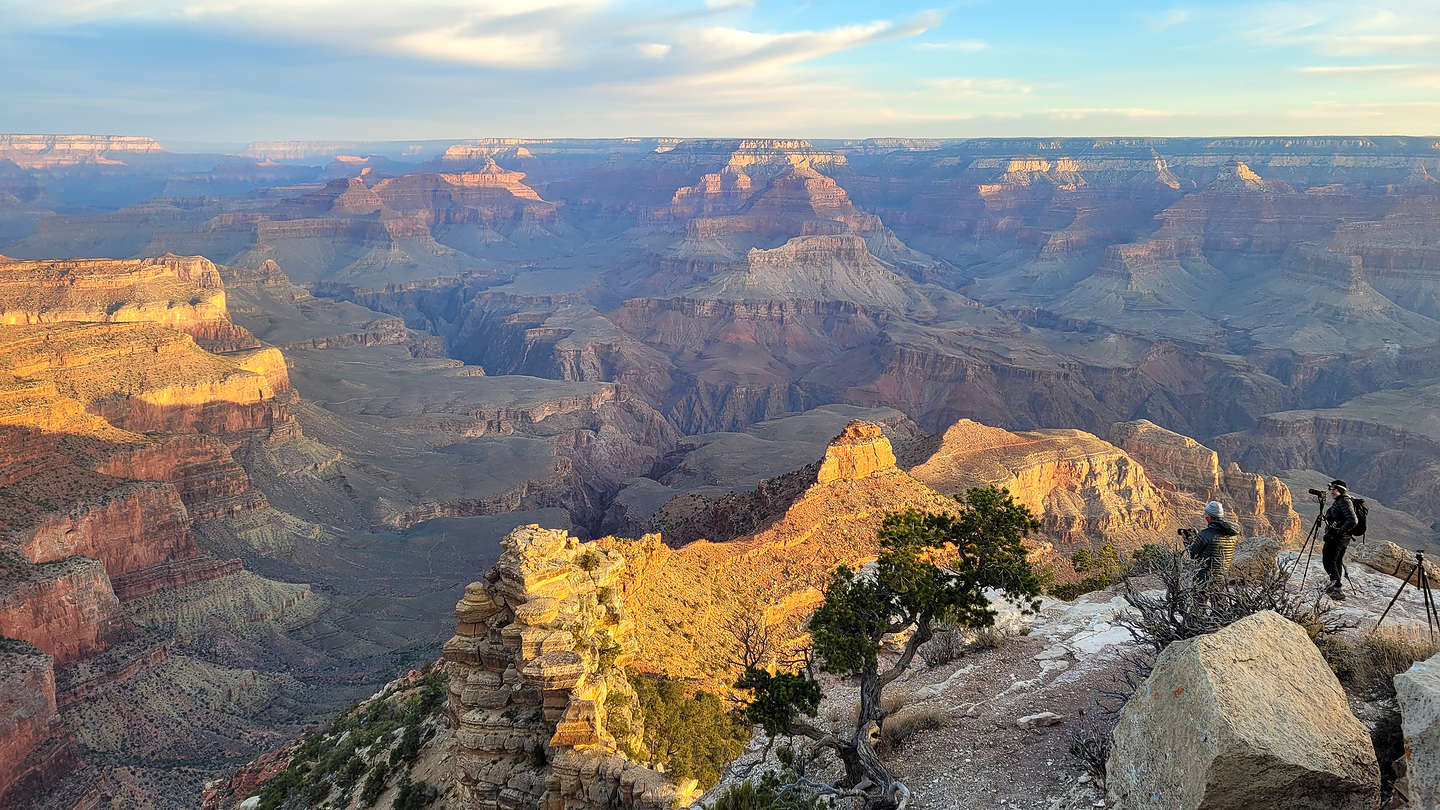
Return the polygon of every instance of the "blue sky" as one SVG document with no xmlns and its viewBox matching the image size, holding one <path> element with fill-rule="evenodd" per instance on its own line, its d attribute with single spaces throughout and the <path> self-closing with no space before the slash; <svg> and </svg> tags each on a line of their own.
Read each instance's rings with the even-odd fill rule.
<svg viewBox="0 0 1440 810">
<path fill-rule="evenodd" d="M 663 3 L 592 0 L 422 0 L 0 0 L 0 131 L 148 134 L 169 141 L 237 142 L 269 138 L 361 139 L 511 136 L 737 135 L 798 137 L 1092 135 L 1440 134 L 1440 2 L 1224 2 L 1167 5 L 1153 2 L 965 2 L 946 4 L 709 0 Z"/>
</svg>

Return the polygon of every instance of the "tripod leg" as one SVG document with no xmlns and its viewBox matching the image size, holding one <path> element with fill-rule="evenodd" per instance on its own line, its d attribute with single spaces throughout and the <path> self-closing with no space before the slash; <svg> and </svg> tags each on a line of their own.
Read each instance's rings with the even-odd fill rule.
<svg viewBox="0 0 1440 810">
<path fill-rule="evenodd" d="M 1405 579 L 1401 581 L 1400 585 L 1395 594 L 1390 601 L 1385 610 L 1377 621 L 1375 627 L 1371 630 L 1378 630 L 1380 626 L 1398 599 L 1409 579 L 1415 572 L 1415 568 L 1412 568 Z"/>
<path fill-rule="evenodd" d="M 1440 629 L 1440 615 L 1437 611 L 1428 575 L 1422 563 L 1417 563 L 1418 574 L 1422 587 L 1422 592 L 1425 603 L 1427 626 L 1429 628 L 1431 641 L 1435 640 L 1437 629 Z"/>
<path fill-rule="evenodd" d="M 1301 553 L 1305 553 L 1305 562 L 1299 586 L 1303 587 L 1305 580 L 1308 575 L 1308 569 L 1313 553 L 1316 540 L 1318 536 L 1323 514 L 1323 504 L 1322 507 L 1322 512 L 1317 516 L 1308 533 L 1305 544 L 1302 546 Z M 1297 555 L 1296 563 L 1298 564 L 1299 560 Z M 1291 573 L 1293 576 L 1293 565 Z"/>
</svg>

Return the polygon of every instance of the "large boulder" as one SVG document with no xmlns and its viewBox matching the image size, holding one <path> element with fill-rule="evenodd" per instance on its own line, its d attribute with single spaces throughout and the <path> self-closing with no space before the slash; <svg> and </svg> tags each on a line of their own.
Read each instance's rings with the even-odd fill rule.
<svg viewBox="0 0 1440 810">
<path fill-rule="evenodd" d="M 1408 670 L 1396 676 L 1394 681 L 1400 704 L 1406 755 L 1408 760 L 1409 796 L 1412 807 L 1440 807 L 1440 654 L 1417 663 Z"/>
<path fill-rule="evenodd" d="M 1361 563 L 1381 573 L 1397 577 L 1401 574 L 1411 575 L 1416 558 L 1413 551 L 1405 549 L 1390 541 L 1372 541 L 1352 542 L 1348 550 L 1347 560 Z M 1426 576 L 1434 583 L 1440 583 L 1440 566 L 1430 559 L 1425 559 Z"/>
<path fill-rule="evenodd" d="M 1113 734 L 1106 779 L 1111 798 L 1130 810 L 1238 810 L 1251 807 L 1272 810 L 1370 810 L 1378 804 L 1380 774 L 1370 735 L 1351 711 L 1337 679 L 1303 629 L 1270 610 L 1246 618 L 1214 634 L 1170 645 L 1158 659 L 1153 672 L 1126 704 Z"/>
<path fill-rule="evenodd" d="M 1242 540 L 1235 548 L 1228 574 L 1229 580 L 1254 582 L 1264 576 L 1267 571 L 1275 567 L 1278 555 L 1281 549 L 1281 542 L 1273 537 L 1257 536 Z"/>
</svg>

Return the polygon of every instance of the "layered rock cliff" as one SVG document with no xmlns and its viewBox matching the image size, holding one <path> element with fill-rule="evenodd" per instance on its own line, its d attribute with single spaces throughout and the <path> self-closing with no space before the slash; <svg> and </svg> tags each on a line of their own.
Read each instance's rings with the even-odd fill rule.
<svg viewBox="0 0 1440 810">
<path fill-rule="evenodd" d="M 257 341 L 245 329 L 230 322 L 225 292 L 216 266 L 201 256 L 167 256 L 134 260 L 84 259 L 32 261 L 0 260 L 0 324 L 34 324 L 70 321 L 117 323 L 140 322 L 158 324 L 190 335 L 203 347 L 216 352 L 258 347 Z"/>
<path fill-rule="evenodd" d="M 1245 472 L 1233 461 L 1221 467 L 1217 453 L 1192 439 L 1160 427 L 1146 420 L 1114 424 L 1110 432 L 1109 439 L 1143 464 L 1154 480 L 1171 493 L 1193 499 L 1194 504 L 1186 504 L 1194 516 L 1208 500 L 1219 500 L 1233 518 L 1251 533 L 1277 537 L 1281 542 L 1299 540 L 1302 528 L 1289 488 L 1276 477 Z"/>
<path fill-rule="evenodd" d="M 456 607 L 457 633 L 445 646 L 445 659 L 452 663 L 449 702 L 458 723 L 454 761 L 460 807 L 490 810 L 505 808 L 572 810 L 603 806 L 666 810 L 695 798 L 693 779 L 682 786 L 624 756 L 612 730 L 611 712 L 634 712 L 637 701 L 622 668 L 632 660 L 635 646 L 618 587 L 625 562 L 618 553 L 580 542 L 565 533 L 528 525 L 511 531 L 502 542 L 501 557 L 484 582 L 472 583 Z M 638 740 L 624 741 L 633 750 Z"/>
<path fill-rule="evenodd" d="M 830 444 L 823 461 L 764 483 L 755 490 L 711 498 L 685 494 L 664 505 L 650 522 L 659 533 L 637 539 L 603 538 L 597 542 L 620 553 L 627 561 L 621 580 L 626 608 L 635 625 L 638 650 L 635 665 L 645 671 L 690 678 L 713 678 L 724 687 L 734 640 L 726 632 L 740 612 L 762 607 L 768 622 L 789 639 L 798 636 L 800 621 L 820 602 L 829 573 L 838 565 L 856 566 L 877 555 L 876 531 L 885 513 L 913 508 L 937 511 L 953 510 L 955 503 L 895 466 L 893 449 L 878 425 L 856 421 Z"/>
<path fill-rule="evenodd" d="M 159 154 L 165 150 L 152 138 L 137 136 L 2 134 L 0 138 L 0 160 L 9 160 L 24 168 L 50 168 L 81 164 L 122 165 L 127 157 Z"/>
</svg>

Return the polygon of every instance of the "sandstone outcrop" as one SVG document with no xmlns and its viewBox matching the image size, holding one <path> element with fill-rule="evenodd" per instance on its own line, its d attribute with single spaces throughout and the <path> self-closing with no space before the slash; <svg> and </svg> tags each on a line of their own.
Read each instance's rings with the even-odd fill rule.
<svg viewBox="0 0 1440 810">
<path fill-rule="evenodd" d="M 1368 730 L 1351 712 L 1343 689 L 1303 629 L 1268 610 L 1246 618 L 1210 635 L 1169 645 L 1156 662 L 1155 669 L 1126 704 L 1112 738 L 1106 779 L 1110 797 L 1128 810 L 1262 807 L 1297 810 L 1319 808 L 1375 808 L 1379 797 L 1379 770 Z"/>
<path fill-rule="evenodd" d="M 257 347 L 258 343 L 246 330 L 230 322 L 225 293 L 217 267 L 203 257 L 166 256 L 134 260 L 84 259 L 34 261 L 0 260 L 0 324 L 37 324 L 70 321 L 118 323 L 154 323 L 191 335 L 202 346 L 215 352 Z"/>
<path fill-rule="evenodd" d="M 1173 519 L 1143 466 L 1119 448 L 1082 431 L 1064 430 L 1010 432 L 966 419 L 952 425 L 940 436 L 933 452 L 910 470 L 910 474 L 940 492 L 959 493 L 976 486 L 994 486 L 1006 489 L 1041 518 L 1044 533 L 1066 547 L 1112 541 L 1119 547 L 1137 547 L 1170 528 Z"/>
<path fill-rule="evenodd" d="M 1374 539 L 1366 539 L 1360 542 L 1352 542 L 1347 552 L 1347 562 L 1353 562 L 1365 565 L 1376 571 L 1398 578 L 1401 573 L 1407 574 L 1414 585 L 1416 576 L 1412 573 L 1416 562 L 1415 551 L 1402 548 L 1393 542 Z M 1440 582 L 1440 566 L 1432 559 L 1426 559 L 1424 563 L 1427 577 L 1433 582 Z"/>
<path fill-rule="evenodd" d="M 1172 493 L 1187 496 L 1197 502 L 1190 514 L 1198 515 L 1205 502 L 1218 499 L 1248 532 L 1276 537 L 1285 542 L 1297 541 L 1302 534 L 1301 520 L 1294 509 L 1289 488 L 1277 478 L 1244 472 L 1234 461 L 1222 467 L 1217 453 L 1192 439 L 1144 420 L 1113 424 L 1109 436 L 1110 440 L 1144 465 L 1151 478 Z"/>
<path fill-rule="evenodd" d="M 7 806 L 21 806 L 44 795 L 45 791 L 77 764 L 74 740 L 64 729 L 57 711 L 54 659 L 26 642 L 0 637 L 0 801 Z"/>
<path fill-rule="evenodd" d="M 276 349 L 255 349 L 217 356 L 200 348 L 190 336 L 158 325 L 140 323 L 100 324 L 67 322 L 49 325 L 42 329 L 19 326 L 0 326 L 0 364 L 18 376 L 54 384 L 61 393 L 74 398 L 115 425 L 136 432 L 162 431 L 215 433 L 271 428 L 290 419 L 276 396 L 289 390 L 284 359 Z"/>
<path fill-rule="evenodd" d="M 21 557 L 0 550 L 0 628 L 0 635 L 29 642 L 62 664 L 104 649 L 117 629 L 124 621 L 120 606 L 101 562 L 83 557 L 72 557 L 33 566 Z"/>
<path fill-rule="evenodd" d="M 666 504 L 651 521 L 662 532 L 637 539 L 601 538 L 596 544 L 619 551 L 627 563 L 620 577 L 627 613 L 635 624 L 638 669 L 680 677 L 714 680 L 723 689 L 729 686 L 733 640 L 727 630 L 739 612 L 762 609 L 767 623 L 787 642 L 800 637 L 802 620 L 820 603 L 830 572 L 839 565 L 857 567 L 878 554 L 876 531 L 885 513 L 912 508 L 934 511 L 954 510 L 955 503 L 885 460 L 893 457 L 893 450 L 877 424 L 852 423 L 832 442 L 823 461 L 763 483 L 756 490 L 709 499 L 686 494 Z M 821 468 L 834 477 L 822 482 L 816 480 Z M 692 541 L 680 546 L 666 531 Z"/>
<path fill-rule="evenodd" d="M 857 480 L 879 473 L 892 471 L 896 466 L 896 458 L 889 440 L 878 426 L 872 423 L 856 421 L 849 424 L 830 444 L 816 476 L 816 483 L 821 485 L 840 480 Z"/>
<path fill-rule="evenodd" d="M 1409 806 L 1418 808 L 1440 806 L 1440 656 L 1435 656 L 1411 666 L 1408 670 L 1395 676 L 1394 683 L 1400 706 L 1409 788 Z"/>
<path fill-rule="evenodd" d="M 456 607 L 457 633 L 445 646 L 444 657 L 452 666 L 448 701 L 459 725 L 456 735 L 455 769 L 460 805 L 467 808 L 521 808 L 575 810 L 603 805 L 662 810 L 685 804 L 696 796 L 693 779 L 680 786 L 625 756 L 608 720 L 611 711 L 635 712 L 636 698 L 621 667 L 632 660 L 635 644 L 618 587 L 625 560 L 617 553 L 577 541 L 568 534 L 531 525 L 517 528 L 503 539 L 501 557 L 484 582 L 472 583 Z M 625 748 L 643 750 L 643 742 L 633 738 L 623 740 Z"/>
<path fill-rule="evenodd" d="M 1242 539 L 1235 548 L 1228 574 L 1230 580 L 1254 581 L 1276 566 L 1278 555 L 1282 548 L 1281 543 L 1274 537 L 1257 536 Z"/>
</svg>

